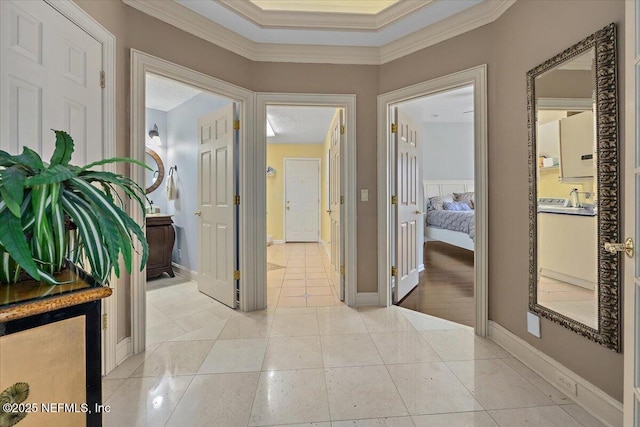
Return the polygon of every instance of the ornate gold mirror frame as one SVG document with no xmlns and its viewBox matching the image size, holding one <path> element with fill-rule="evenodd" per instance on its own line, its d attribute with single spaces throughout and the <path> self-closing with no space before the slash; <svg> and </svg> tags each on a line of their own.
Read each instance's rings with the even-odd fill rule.
<svg viewBox="0 0 640 427">
<path fill-rule="evenodd" d="M 147 195 L 148 194 L 156 190 L 160 186 L 164 179 L 165 174 L 165 170 L 164 165 L 159 155 L 153 150 L 147 147 L 146 146 L 145 152 L 150 156 L 151 156 L 157 165 L 157 170 L 156 168 L 157 175 L 154 180 L 149 187 L 148 186 L 145 191 Z"/>
<path fill-rule="evenodd" d="M 527 93 L 529 152 L 529 306 L 531 311 L 578 333 L 589 339 L 618 352 L 622 350 L 621 315 L 621 289 L 622 271 L 621 253 L 612 254 L 604 248 L 606 242 L 619 242 L 621 237 L 619 160 L 618 139 L 616 32 L 615 24 L 611 24 L 527 72 Z M 536 137 L 537 127 L 536 89 L 535 84 L 536 77 L 591 49 L 595 51 L 595 119 L 597 163 L 597 239 L 597 329 L 538 304 L 538 222 L 537 218 L 538 204 L 537 172 L 538 166 Z"/>
</svg>

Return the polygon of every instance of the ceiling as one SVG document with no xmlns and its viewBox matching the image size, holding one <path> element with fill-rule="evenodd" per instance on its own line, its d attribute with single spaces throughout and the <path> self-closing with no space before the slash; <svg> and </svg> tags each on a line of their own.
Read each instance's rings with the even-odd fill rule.
<svg viewBox="0 0 640 427">
<path fill-rule="evenodd" d="M 382 64 L 493 22 L 517 0 L 290 0 L 168 0 L 164 1 L 122 0 L 126 4 L 181 29 L 254 61 L 353 64 Z"/>
<path fill-rule="evenodd" d="M 400 108 L 404 111 L 416 121 L 422 123 L 473 123 L 473 85 L 460 88 L 423 97 L 400 104 Z"/>
<path fill-rule="evenodd" d="M 146 79 L 146 108 L 150 108 L 166 112 L 171 110 L 186 101 L 201 93 L 201 91 L 192 87 L 175 81 L 151 74 L 147 74 Z"/>
<path fill-rule="evenodd" d="M 291 144 L 296 143 L 319 144 L 323 144 L 336 110 L 334 107 L 281 106 L 267 106 L 267 119 L 274 131 L 275 136 L 267 138 L 267 143 L 273 144 L 280 143 L 287 143 Z"/>
</svg>

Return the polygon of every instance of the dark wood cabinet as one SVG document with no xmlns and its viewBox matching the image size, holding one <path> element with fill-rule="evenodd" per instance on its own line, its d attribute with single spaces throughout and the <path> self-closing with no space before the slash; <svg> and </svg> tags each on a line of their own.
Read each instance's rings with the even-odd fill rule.
<svg viewBox="0 0 640 427">
<path fill-rule="evenodd" d="M 173 227 L 173 222 L 170 215 L 154 215 L 146 217 L 146 225 L 147 241 L 149 245 L 149 256 L 147 266 L 147 277 L 151 278 L 159 276 L 164 272 L 168 273 L 171 277 L 174 277 L 171 261 L 172 259 L 172 251 L 175 241 L 175 231 Z"/>
</svg>

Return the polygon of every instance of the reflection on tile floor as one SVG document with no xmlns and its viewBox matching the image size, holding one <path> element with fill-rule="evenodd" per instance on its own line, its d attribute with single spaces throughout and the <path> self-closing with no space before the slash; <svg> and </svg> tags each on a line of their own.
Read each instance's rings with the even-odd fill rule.
<svg viewBox="0 0 640 427">
<path fill-rule="evenodd" d="M 353 309 L 342 305 L 290 307 L 280 305 L 256 312 L 244 313 L 230 309 L 198 292 L 196 284 L 179 278 L 164 278 L 149 283 L 147 297 L 147 352 L 129 358 L 102 380 L 104 401 L 112 410 L 104 416 L 104 426 L 210 426 L 215 427 L 289 425 L 325 426 L 447 426 L 598 426 L 602 425 L 574 402 L 491 341 L 476 337 L 470 328 L 398 307 Z M 279 263 L 288 261 L 294 253 L 279 254 Z"/>
<path fill-rule="evenodd" d="M 538 301 L 541 305 L 587 325 L 597 329 L 597 296 L 595 291 L 544 276 L 540 276 L 538 284 Z"/>
<path fill-rule="evenodd" d="M 338 276 L 332 270 L 329 258 L 323 246 L 317 243 L 290 243 L 286 244 L 275 244 L 267 247 L 267 261 L 271 266 L 267 272 L 267 291 L 268 307 L 321 307 L 343 305 L 339 298 L 339 286 L 337 282 Z M 274 269 L 273 265 L 283 267 Z"/>
</svg>

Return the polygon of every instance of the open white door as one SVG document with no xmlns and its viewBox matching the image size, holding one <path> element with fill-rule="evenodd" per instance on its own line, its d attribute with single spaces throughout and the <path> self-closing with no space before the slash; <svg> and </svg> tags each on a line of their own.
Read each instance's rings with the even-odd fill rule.
<svg viewBox="0 0 640 427">
<path fill-rule="evenodd" d="M 329 160 L 329 195 L 330 241 L 331 282 L 340 298 L 344 301 L 344 277 L 341 273 L 341 266 L 344 265 L 343 260 L 341 221 L 342 213 L 341 197 L 342 193 L 341 173 L 342 167 L 342 151 L 343 147 L 341 130 L 344 123 L 343 113 L 340 111 L 340 119 L 334 122 L 334 126 L 330 131 L 331 136 Z"/>
<path fill-rule="evenodd" d="M 419 270 L 418 247 L 420 240 L 418 223 L 423 217 L 418 205 L 419 201 L 418 194 L 419 187 L 417 134 L 415 126 L 409 117 L 404 114 L 395 106 L 394 111 L 395 122 L 397 126 L 395 134 L 396 160 L 396 245 L 395 249 L 397 274 L 396 272 L 395 302 L 399 302 L 403 298 L 419 283 Z"/>
<path fill-rule="evenodd" d="M 637 246 L 639 239 L 638 232 L 640 228 L 636 222 L 640 217 L 639 200 L 637 196 L 640 189 L 640 139 L 638 135 L 638 123 L 640 87 L 638 80 L 640 76 L 640 38 L 637 32 L 639 30 L 640 10 L 638 2 L 625 2 L 626 16 L 625 22 L 626 32 L 626 77 L 625 81 L 626 89 L 625 164 L 625 186 L 624 201 L 625 211 L 624 236 L 632 238 Z M 624 294 L 624 400 L 624 426 L 633 427 L 640 426 L 640 308 L 640 260 L 637 249 L 632 258 L 625 257 Z"/>
<path fill-rule="evenodd" d="M 236 280 L 234 276 L 236 264 L 236 216 L 234 171 L 238 133 L 234 129 L 234 120 L 235 102 L 198 119 L 199 140 L 198 155 L 198 203 L 199 209 L 195 214 L 199 216 L 198 290 L 226 305 L 235 308 L 236 304 L 235 294 Z"/>
<path fill-rule="evenodd" d="M 285 176 L 285 242 L 318 242 L 320 235 L 320 225 L 319 221 L 320 215 L 320 159 L 304 158 L 284 160 Z"/>
</svg>

